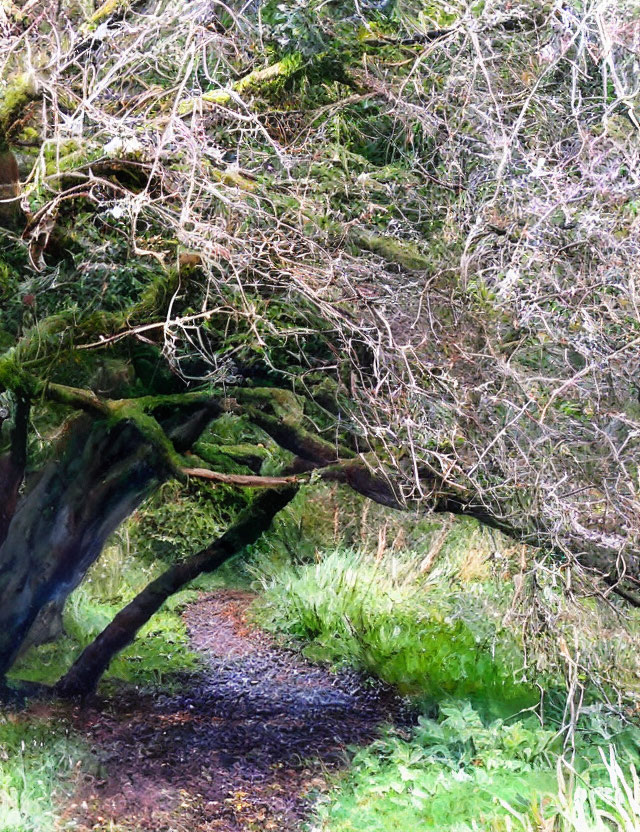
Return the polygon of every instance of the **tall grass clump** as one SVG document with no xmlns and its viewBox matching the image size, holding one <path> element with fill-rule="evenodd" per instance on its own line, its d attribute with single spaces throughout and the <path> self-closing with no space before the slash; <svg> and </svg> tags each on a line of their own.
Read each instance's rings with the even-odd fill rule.
<svg viewBox="0 0 640 832">
<path fill-rule="evenodd" d="M 590 789 L 583 781 L 576 780 L 573 768 L 559 761 L 558 766 L 558 779 L 559 787 L 556 808 L 556 815 L 561 832 L 640 832 L 640 781 L 636 766 L 632 763 L 626 767 L 620 760 L 614 745 L 610 745 L 607 754 L 602 748 L 598 748 L 606 775 L 601 778 L 601 782 Z M 528 822 L 522 827 L 528 832 L 533 828 Z M 572 788 L 568 783 L 577 783 Z"/>
<path fill-rule="evenodd" d="M 500 614 L 481 582 L 471 582 L 462 589 L 439 571 L 424 575 L 420 569 L 420 557 L 393 555 L 376 559 L 353 550 L 336 549 L 315 562 L 300 565 L 260 562 L 253 568 L 263 590 L 256 611 L 262 626 L 303 643 L 306 655 L 318 660 L 355 665 L 410 694 L 437 700 L 450 697 L 473 698 L 499 706 L 517 708 L 533 704 L 537 698 L 534 688 L 522 676 L 523 655 L 511 634 L 502 629 Z"/>
<path fill-rule="evenodd" d="M 20 718 L 12 716 L 0 716 L 0 831 L 5 832 L 52 832 L 57 829 L 55 805 L 56 798 L 71 790 L 80 771 L 94 765 L 87 748 L 58 724 L 54 726 L 50 720 Z"/>
</svg>

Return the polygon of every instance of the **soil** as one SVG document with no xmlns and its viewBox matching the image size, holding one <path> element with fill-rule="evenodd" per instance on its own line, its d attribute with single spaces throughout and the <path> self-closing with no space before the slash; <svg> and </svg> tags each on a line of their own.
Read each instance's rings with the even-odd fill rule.
<svg viewBox="0 0 640 832">
<path fill-rule="evenodd" d="M 103 779 L 93 778 L 82 784 L 63 812 L 61 828 L 123 832 L 269 832 L 290 832 L 301 829 L 314 795 L 327 787 L 327 776 L 348 761 L 348 747 L 373 741 L 382 723 L 406 721 L 403 703 L 388 689 L 353 672 L 334 673 L 274 644 L 268 635 L 248 622 L 247 610 L 254 597 L 245 592 L 226 590 L 204 596 L 183 613 L 193 646 L 205 657 L 206 671 L 182 678 L 179 694 L 122 689 L 117 695 L 73 712 L 74 728 L 86 737 L 100 758 Z"/>
</svg>

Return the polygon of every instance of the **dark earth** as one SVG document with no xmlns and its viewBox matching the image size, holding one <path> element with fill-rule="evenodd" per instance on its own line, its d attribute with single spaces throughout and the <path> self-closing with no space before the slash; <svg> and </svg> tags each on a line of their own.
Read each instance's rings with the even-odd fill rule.
<svg viewBox="0 0 640 832">
<path fill-rule="evenodd" d="M 183 677 L 179 695 L 123 689 L 118 695 L 96 701 L 88 708 L 74 710 L 74 728 L 84 734 L 101 761 L 104 779 L 90 778 L 64 808 L 61 828 L 110 832 L 239 832 L 300 829 L 314 794 L 327 788 L 327 775 L 348 761 L 348 746 L 366 744 L 376 737 L 381 723 L 404 722 L 407 718 L 402 701 L 386 688 L 352 672 L 334 673 L 274 644 L 269 636 L 247 622 L 247 610 L 254 596 L 242 591 L 224 590 L 205 596 L 185 610 L 184 617 L 192 643 L 206 660 L 206 672 Z"/>
</svg>

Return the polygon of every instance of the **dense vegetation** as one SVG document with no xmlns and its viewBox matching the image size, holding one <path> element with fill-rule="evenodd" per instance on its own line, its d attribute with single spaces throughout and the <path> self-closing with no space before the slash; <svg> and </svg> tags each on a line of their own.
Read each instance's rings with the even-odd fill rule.
<svg viewBox="0 0 640 832">
<path fill-rule="evenodd" d="M 554 611 L 556 631 L 525 643 L 514 625 L 529 618 L 536 605 L 533 596 L 514 607 L 514 587 L 519 585 L 520 552 L 470 522 L 442 526 L 427 522 L 408 523 L 388 512 L 370 514 L 346 493 L 323 488 L 294 502 L 260 544 L 251 549 L 246 565 L 236 562 L 223 573 L 179 595 L 111 666 L 102 691 L 118 690 L 122 682 L 163 691 L 185 684 L 185 674 L 199 671 L 200 658 L 189 650 L 179 609 L 197 597 L 197 590 L 251 584 L 260 591 L 254 606 L 254 619 L 315 661 L 354 666 L 397 686 L 409 696 L 418 719 L 415 727 L 390 729 L 368 748 L 356 751 L 347 772 L 331 780 L 329 790 L 317 796 L 311 828 L 330 832 L 367 828 L 384 832 L 395 829 L 474 830 L 558 830 L 578 832 L 637 829 L 638 819 L 637 769 L 640 765 L 640 734 L 632 715 L 638 704 L 638 621 L 624 621 L 583 601 L 568 605 L 553 580 L 544 591 Z M 123 529 L 66 605 L 65 638 L 31 649 L 14 669 L 17 678 L 47 681 L 55 679 L 74 651 L 91 639 L 117 607 L 163 566 L 154 559 L 167 538 L 179 537 L 187 504 L 197 522 L 211 516 L 197 492 L 187 501 L 150 503 Z M 49 799 L 54 788 L 58 799 L 82 777 L 96 773 L 100 761 L 68 730 L 66 711 L 46 708 L 44 714 L 13 716 L 0 727 L 4 790 L 2 823 L 7 832 L 49 829 L 56 818 Z M 562 653 L 578 622 L 580 628 L 571 657 Z M 578 689 L 571 689 L 573 660 L 579 663 Z M 53 717 L 59 727 L 53 736 L 44 729 Z M 331 522 L 336 507 L 342 508 L 338 525 Z M 380 530 L 386 528 L 387 542 L 380 546 Z M 535 578 L 545 581 L 544 569 Z"/>
</svg>

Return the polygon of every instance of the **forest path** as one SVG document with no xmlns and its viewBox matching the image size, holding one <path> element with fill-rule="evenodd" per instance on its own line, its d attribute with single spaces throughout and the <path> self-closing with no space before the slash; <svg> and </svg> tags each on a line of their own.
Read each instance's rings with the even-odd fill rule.
<svg viewBox="0 0 640 832">
<path fill-rule="evenodd" d="M 75 726 L 96 750 L 104 764 L 105 780 L 87 782 L 65 808 L 61 828 L 98 832 L 258 832 L 298 830 L 309 806 L 308 793 L 325 787 L 325 772 L 344 763 L 346 746 L 366 744 L 375 738 L 380 723 L 403 719 L 403 703 L 388 690 L 351 672 L 333 673 L 275 645 L 269 636 L 247 622 L 246 612 L 254 596 L 238 590 L 223 590 L 204 596 L 183 612 L 193 646 L 206 658 L 205 672 L 184 678 L 184 687 L 179 694 L 124 692 L 93 707 L 76 711 Z"/>
</svg>

